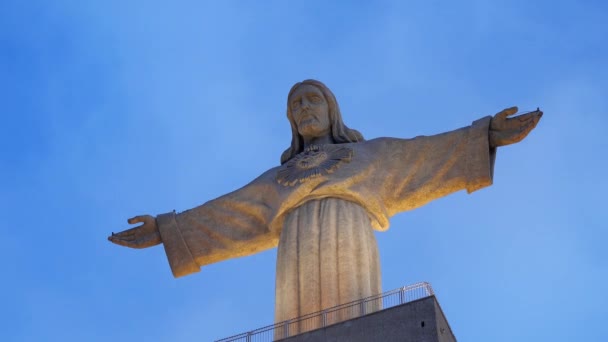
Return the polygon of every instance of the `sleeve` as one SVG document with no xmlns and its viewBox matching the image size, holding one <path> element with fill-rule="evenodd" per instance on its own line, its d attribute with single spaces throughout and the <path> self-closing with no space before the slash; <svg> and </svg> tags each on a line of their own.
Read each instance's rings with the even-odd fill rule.
<svg viewBox="0 0 608 342">
<path fill-rule="evenodd" d="M 174 277 L 179 277 L 198 272 L 201 266 L 232 258 L 250 255 L 274 247 L 278 244 L 278 236 L 279 232 L 271 231 L 270 225 L 275 213 L 278 194 L 276 188 L 271 183 L 265 182 L 260 177 L 245 187 L 189 210 L 179 213 L 173 212 L 157 216 L 157 223 L 168 260 Z"/>
<path fill-rule="evenodd" d="M 433 200 L 457 191 L 466 189 L 468 193 L 481 189 L 492 184 L 494 159 L 496 151 L 489 146 L 489 126 L 491 118 L 489 116 L 476 121 L 470 126 L 434 136 L 422 136 L 407 140 L 397 139 L 392 139 L 385 141 L 378 154 L 382 168 L 382 176 L 377 178 L 376 188 L 380 190 L 381 200 L 385 205 L 389 215 L 419 207 Z"/>
</svg>

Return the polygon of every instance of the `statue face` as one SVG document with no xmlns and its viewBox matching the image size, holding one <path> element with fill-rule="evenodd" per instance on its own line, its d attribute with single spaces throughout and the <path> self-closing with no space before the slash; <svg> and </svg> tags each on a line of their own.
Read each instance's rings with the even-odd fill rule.
<svg viewBox="0 0 608 342">
<path fill-rule="evenodd" d="M 289 99 L 289 103 L 294 121 L 298 130 L 299 134 L 306 138 L 317 138 L 330 134 L 331 128 L 329 115 L 328 104 L 322 92 L 316 86 L 305 84 L 298 87 L 292 94 Z"/>
</svg>

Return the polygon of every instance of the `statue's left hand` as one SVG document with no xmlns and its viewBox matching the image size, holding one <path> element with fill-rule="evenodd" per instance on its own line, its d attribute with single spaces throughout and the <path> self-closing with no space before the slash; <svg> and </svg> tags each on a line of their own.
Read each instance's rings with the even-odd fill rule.
<svg viewBox="0 0 608 342">
<path fill-rule="evenodd" d="M 507 118 L 518 111 L 518 107 L 510 107 L 496 114 L 492 119 L 490 124 L 489 139 L 491 147 L 498 147 L 516 143 L 524 139 L 536 126 L 544 113 L 538 109 L 535 111 L 520 115 L 515 117 Z"/>
<path fill-rule="evenodd" d="M 112 235 L 108 237 L 108 240 L 114 243 L 122 246 L 141 249 L 157 245 L 162 243 L 160 233 L 157 226 L 155 217 L 148 215 L 143 215 L 139 216 L 136 216 L 128 220 L 128 224 L 143 223 L 142 225 L 117 233 L 112 233 Z"/>
</svg>

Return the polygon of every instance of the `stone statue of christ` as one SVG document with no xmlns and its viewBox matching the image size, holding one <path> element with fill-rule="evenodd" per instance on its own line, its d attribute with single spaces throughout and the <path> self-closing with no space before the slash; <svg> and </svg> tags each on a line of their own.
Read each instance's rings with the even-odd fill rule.
<svg viewBox="0 0 608 342">
<path fill-rule="evenodd" d="M 389 228 L 389 218 L 396 213 L 417 208 L 433 200 L 460 190 L 472 192 L 492 184 L 493 168 L 496 148 L 521 141 L 536 125 L 543 114 L 540 110 L 509 118 L 518 111 L 516 107 L 508 108 L 491 117 L 484 117 L 463 128 L 432 136 L 420 136 L 412 139 L 380 138 L 366 141 L 358 131 L 348 128 L 343 122 L 335 96 L 323 83 L 315 80 L 305 80 L 294 85 L 288 94 L 287 114 L 292 130 L 291 146 L 281 155 L 281 165 L 270 169 L 244 187 L 184 212 L 137 216 L 128 220 L 129 224 L 144 223 L 140 226 L 108 236 L 112 243 L 133 248 L 144 248 L 163 244 L 173 275 L 179 277 L 198 272 L 202 266 L 231 258 L 246 256 L 277 246 L 275 323 L 381 293 L 381 279 L 378 249 L 373 230 L 384 231 Z"/>
</svg>

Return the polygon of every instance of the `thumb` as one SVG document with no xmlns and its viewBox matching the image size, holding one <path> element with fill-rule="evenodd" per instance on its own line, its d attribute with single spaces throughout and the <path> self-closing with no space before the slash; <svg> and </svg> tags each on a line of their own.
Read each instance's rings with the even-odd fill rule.
<svg viewBox="0 0 608 342">
<path fill-rule="evenodd" d="M 144 222 L 144 216 L 134 216 L 136 217 L 129 218 L 128 221 L 129 224 L 133 224 L 137 223 Z"/>
</svg>

